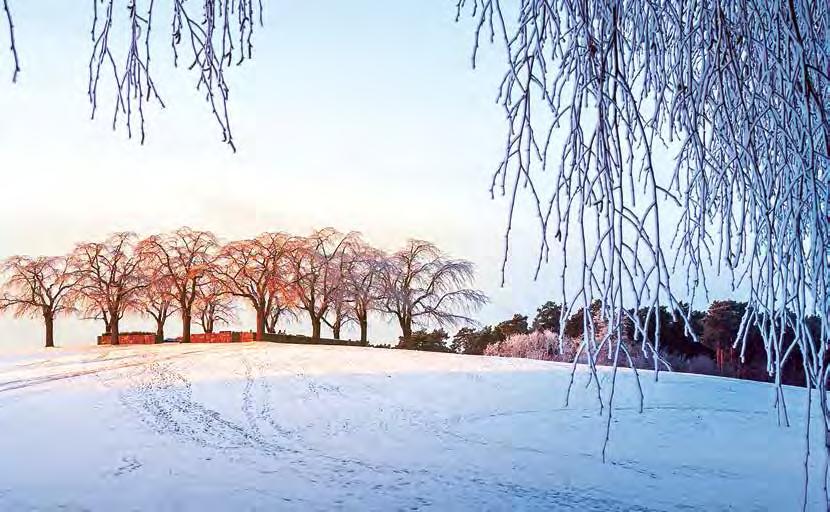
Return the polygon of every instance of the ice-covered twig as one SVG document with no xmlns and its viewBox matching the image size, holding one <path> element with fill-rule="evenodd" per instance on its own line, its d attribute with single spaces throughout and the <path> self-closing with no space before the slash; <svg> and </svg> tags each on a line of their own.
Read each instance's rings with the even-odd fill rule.
<svg viewBox="0 0 830 512">
<path fill-rule="evenodd" d="M 830 40 L 830 3 L 813 0 L 718 2 L 626 0 L 618 2 L 554 0 L 458 0 L 458 18 L 469 12 L 475 26 L 473 60 L 480 54 L 487 27 L 494 27 L 489 39 L 503 47 L 505 62 L 498 98 L 506 118 L 506 148 L 491 181 L 493 192 L 508 197 L 510 226 L 518 203 L 528 199 L 540 220 L 541 236 L 539 262 L 548 261 L 550 250 L 558 251 L 564 312 L 585 311 L 583 346 L 590 369 L 601 345 L 616 365 L 621 350 L 616 349 L 629 332 L 654 361 L 655 376 L 660 368 L 660 307 L 665 306 L 681 316 L 689 333 L 691 307 L 683 308 L 672 273 L 685 276 L 685 303 L 692 304 L 709 295 L 708 275 L 718 271 L 749 304 L 735 346 L 744 355 L 751 331 L 761 332 L 783 424 L 789 423 L 780 378 L 782 366 L 799 354 L 804 360 L 806 380 L 818 389 L 826 426 L 830 417 L 825 398 L 829 372 L 826 353 L 830 335 Z M 678 218 L 672 238 L 665 238 L 670 217 Z M 509 256 L 510 231 L 506 233 L 504 266 Z M 674 163 L 666 166 L 664 155 L 674 153 Z"/>
</svg>

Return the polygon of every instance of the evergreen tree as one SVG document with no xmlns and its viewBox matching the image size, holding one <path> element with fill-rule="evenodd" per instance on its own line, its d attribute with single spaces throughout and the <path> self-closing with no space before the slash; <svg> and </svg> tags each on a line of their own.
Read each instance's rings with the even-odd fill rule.
<svg viewBox="0 0 830 512">
<path fill-rule="evenodd" d="M 412 332 L 408 338 L 401 336 L 396 348 L 401 349 L 440 352 L 453 352 L 446 342 L 449 336 L 443 329 L 437 329 L 430 332 L 423 329 Z"/>
<path fill-rule="evenodd" d="M 498 323 L 494 329 L 498 336 L 503 340 L 514 334 L 527 334 L 529 331 L 527 319 L 527 316 L 516 313 L 511 319 Z"/>
<path fill-rule="evenodd" d="M 488 345 L 502 341 L 499 335 L 490 325 L 478 330 L 468 327 L 460 329 L 453 338 L 451 345 L 452 351 L 469 355 L 482 355 Z"/>
<path fill-rule="evenodd" d="M 543 331 L 547 330 L 558 334 L 560 330 L 560 320 L 562 307 L 561 305 L 552 301 L 548 301 L 537 309 L 537 313 L 532 324 L 532 330 L 537 331 Z"/>
</svg>

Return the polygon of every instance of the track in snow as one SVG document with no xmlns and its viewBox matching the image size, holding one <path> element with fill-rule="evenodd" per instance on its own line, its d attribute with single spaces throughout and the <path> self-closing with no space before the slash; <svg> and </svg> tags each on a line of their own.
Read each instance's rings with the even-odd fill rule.
<svg viewBox="0 0 830 512">
<path fill-rule="evenodd" d="M 128 507 L 149 510 L 207 510 L 268 508 L 390 510 L 454 509 L 491 510 L 734 510 L 735 499 L 748 495 L 747 511 L 789 499 L 759 477 L 751 460 L 736 464 L 714 458 L 719 447 L 674 457 L 662 452 L 676 435 L 694 443 L 687 433 L 663 430 L 693 428 L 712 443 L 716 418 L 744 429 L 766 413 L 738 402 L 716 403 L 704 395 L 687 404 L 651 403 L 645 415 L 637 415 L 623 399 L 617 413 L 624 423 L 615 427 L 611 463 L 600 464 L 596 442 L 603 423 L 592 406 L 563 408 L 558 392 L 564 369 L 547 363 L 367 349 L 255 345 L 127 347 L 53 353 L 7 366 L 0 379 L 0 422 L 23 441 L 9 454 L 12 444 L 1 442 L 0 474 L 13 485 L 0 485 L 0 507 L 4 510 L 63 507 L 99 510 Z M 72 443 L 46 455 L 38 452 L 38 439 L 26 427 L 48 421 L 66 426 L 58 438 Z M 644 439 L 619 441 L 635 432 Z M 66 483 L 52 486 L 44 474 Z M 61 460 L 57 468 L 50 468 L 48 460 Z M 15 464 L 29 469 L 15 475 Z M 662 390 L 673 392 L 671 381 Z"/>
</svg>

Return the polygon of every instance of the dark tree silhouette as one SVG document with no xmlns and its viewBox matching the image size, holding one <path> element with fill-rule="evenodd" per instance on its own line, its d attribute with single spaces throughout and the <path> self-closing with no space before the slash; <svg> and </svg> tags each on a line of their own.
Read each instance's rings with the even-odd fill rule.
<svg viewBox="0 0 830 512">
<path fill-rule="evenodd" d="M 396 348 L 400 349 L 436 352 L 452 352 L 451 348 L 447 346 L 446 341 L 449 335 L 442 329 L 438 329 L 431 332 L 422 329 L 414 332 L 408 338 L 400 337 L 399 342 Z"/>
<path fill-rule="evenodd" d="M 737 352 L 733 345 L 736 339 L 746 307 L 746 305 L 729 300 L 723 301 L 714 301 L 710 306 L 704 319 L 701 339 L 704 344 L 714 351 L 716 363 L 719 371 L 723 374 L 727 368 L 734 368 L 737 362 Z"/>
<path fill-rule="evenodd" d="M 451 347 L 452 351 L 469 355 L 482 355 L 488 345 L 502 341 L 500 334 L 493 330 L 492 326 L 486 326 L 479 330 L 469 327 L 464 327 L 460 329 L 452 339 Z"/>
<path fill-rule="evenodd" d="M 548 301 L 537 309 L 537 312 L 532 324 L 532 329 L 535 331 L 543 331 L 547 330 L 557 334 L 560 332 L 562 309 L 561 305 L 552 301 Z"/>
<path fill-rule="evenodd" d="M 661 326 L 659 334 L 661 350 L 666 353 L 686 358 L 690 358 L 701 355 L 711 358 L 715 353 L 697 340 L 703 335 L 703 327 L 702 323 L 703 313 L 699 312 L 677 311 L 673 314 L 664 305 L 655 310 L 641 309 L 638 313 L 639 320 L 646 330 L 650 340 L 659 335 L 656 331 L 657 315 Z M 687 326 L 685 318 L 697 319 Z"/>
<path fill-rule="evenodd" d="M 511 319 L 503 321 L 495 326 L 494 330 L 501 339 L 504 339 L 515 334 L 526 334 L 529 332 L 527 320 L 527 316 L 516 313 Z"/>
<path fill-rule="evenodd" d="M 591 315 L 586 320 L 584 313 L 584 308 L 579 308 L 568 317 L 565 323 L 564 332 L 566 336 L 575 339 L 581 338 L 585 330 L 585 325 L 595 317 L 599 311 L 600 307 L 599 301 L 594 301 L 590 307 Z"/>
</svg>

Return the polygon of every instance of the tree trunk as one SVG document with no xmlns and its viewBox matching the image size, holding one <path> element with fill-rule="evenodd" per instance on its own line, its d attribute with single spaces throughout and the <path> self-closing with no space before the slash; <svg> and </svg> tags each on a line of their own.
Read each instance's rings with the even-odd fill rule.
<svg viewBox="0 0 830 512">
<path fill-rule="evenodd" d="M 263 341 L 264 337 L 265 329 L 265 319 L 266 315 L 265 308 L 256 308 L 256 334 L 255 341 Z"/>
<path fill-rule="evenodd" d="M 321 339 L 321 318 L 316 317 L 311 315 L 312 331 L 312 339 Z"/>
<path fill-rule="evenodd" d="M 364 343 L 368 341 L 367 337 L 368 327 L 368 320 L 367 316 L 363 315 L 358 318 L 359 327 L 360 331 L 360 341 Z"/>
<path fill-rule="evenodd" d="M 340 319 L 336 319 L 332 326 L 332 328 L 333 338 L 336 340 L 340 340 L 341 326 L 342 323 Z"/>
<path fill-rule="evenodd" d="M 44 315 L 45 329 L 45 344 L 46 348 L 54 348 L 54 320 L 52 314 L 47 314 L 49 315 Z"/>
<path fill-rule="evenodd" d="M 182 338 L 181 343 L 190 343 L 191 339 L 191 314 L 183 309 L 181 314 L 183 327 Z"/>
<path fill-rule="evenodd" d="M 156 343 L 164 343 L 164 325 L 165 323 L 163 319 L 156 319 L 157 326 L 155 339 Z"/>
<path fill-rule="evenodd" d="M 412 334 L 412 330 L 411 319 L 405 318 L 399 318 L 399 322 L 402 330 L 402 336 L 403 340 L 408 341 L 411 339 Z"/>
<path fill-rule="evenodd" d="M 110 345 L 119 345 L 119 314 L 110 314 Z"/>
</svg>

